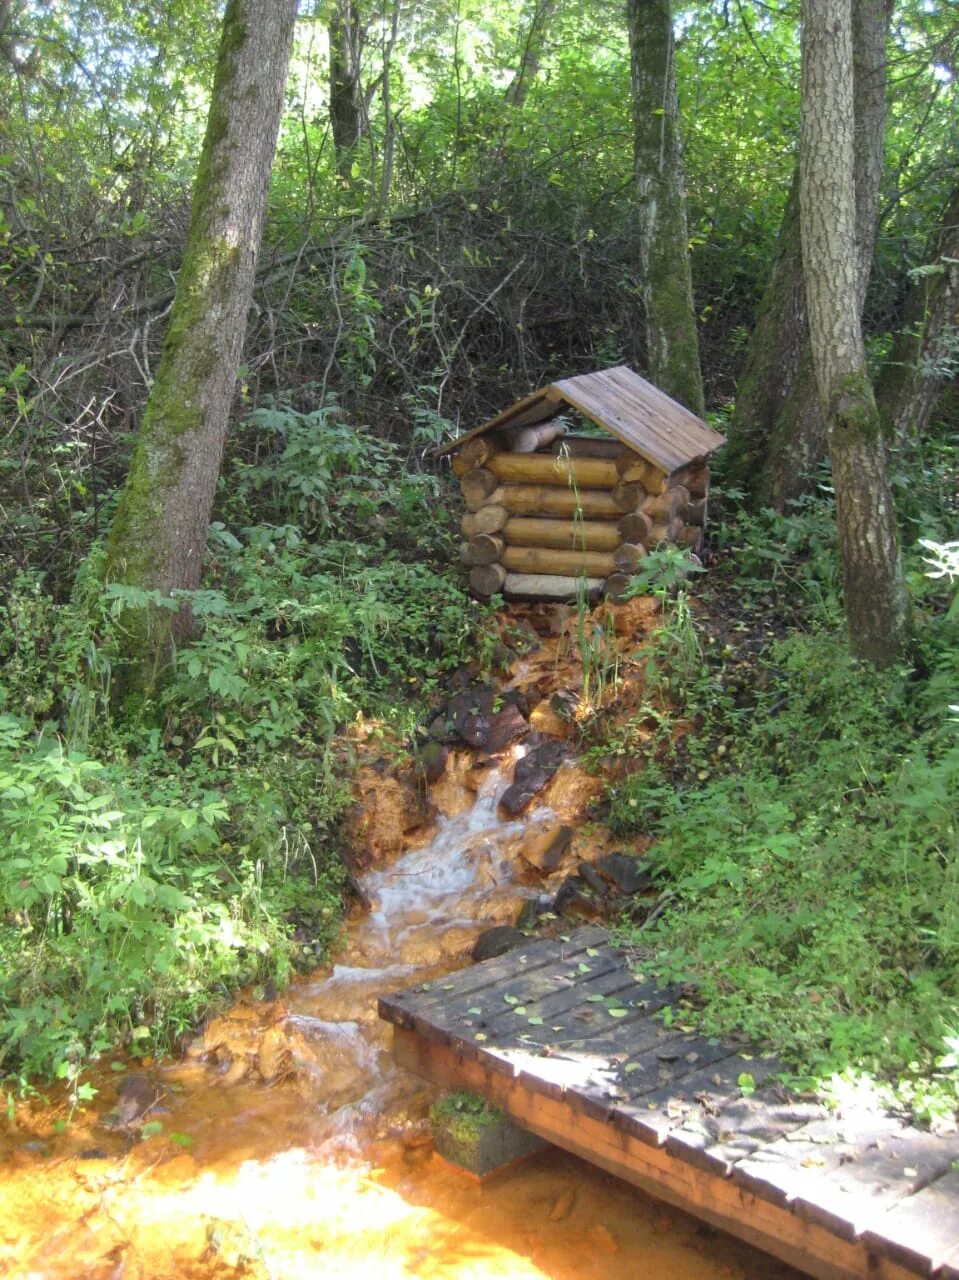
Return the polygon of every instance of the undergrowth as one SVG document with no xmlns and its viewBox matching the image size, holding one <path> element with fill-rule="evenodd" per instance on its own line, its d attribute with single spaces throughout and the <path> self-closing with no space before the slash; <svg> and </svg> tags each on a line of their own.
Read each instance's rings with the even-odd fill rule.
<svg viewBox="0 0 959 1280">
<path fill-rule="evenodd" d="M 867 1074 L 920 1118 L 942 1123 L 959 1105 L 959 621 L 956 617 L 956 545 L 917 541 L 908 551 L 918 618 L 911 661 L 882 674 L 849 657 L 842 628 L 832 502 L 828 492 L 781 515 L 740 516 L 721 533 L 724 546 L 701 603 L 692 604 L 684 587 L 662 590 L 665 624 L 649 652 L 650 698 L 660 725 L 653 762 L 610 790 L 608 819 L 615 833 L 654 835 L 650 857 L 668 906 L 644 926 L 624 926 L 623 935 L 663 978 L 693 984 L 696 1023 L 711 1034 L 742 1033 L 783 1057 L 800 1078 L 822 1085 L 835 1076 Z"/>
<path fill-rule="evenodd" d="M 338 853 L 338 821 L 350 800 L 348 728 L 358 716 L 390 718 L 401 739 L 444 671 L 482 652 L 476 629 L 484 614 L 441 569 L 450 526 L 434 477 L 410 475 L 398 450 L 348 427 L 334 408 L 301 413 L 280 404 L 253 416 L 226 471 L 210 542 L 207 581 L 188 597 L 201 628 L 153 699 L 116 706 L 112 640 L 137 592 L 116 585 L 101 591 L 94 549 L 66 605 L 49 598 L 40 577 L 10 576 L 0 608 L 0 868 L 0 1076 L 14 1084 L 65 1076 L 84 1097 L 83 1071 L 101 1052 L 124 1044 L 143 1054 L 163 1051 L 214 1004 L 244 983 L 285 981 L 296 966 L 316 964 L 339 932 L 345 879 Z"/>
</svg>

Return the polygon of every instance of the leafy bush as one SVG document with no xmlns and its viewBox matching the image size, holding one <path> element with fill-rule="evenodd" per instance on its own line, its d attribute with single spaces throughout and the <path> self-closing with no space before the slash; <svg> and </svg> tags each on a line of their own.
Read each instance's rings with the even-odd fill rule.
<svg viewBox="0 0 959 1280">
<path fill-rule="evenodd" d="M 742 585 L 745 564 L 748 607 L 735 622 L 721 585 L 715 603 L 724 616 L 700 621 L 701 671 L 669 686 L 681 698 L 662 735 L 663 761 L 629 777 L 610 796 L 610 824 L 622 835 L 643 831 L 658 837 L 649 854 L 672 905 L 645 929 L 624 932 L 645 950 L 660 975 L 696 984 L 700 1023 L 713 1033 L 745 1032 L 784 1055 L 797 1071 L 821 1078 L 852 1068 L 890 1080 L 915 1111 L 928 1115 L 959 1103 L 959 1072 L 942 1069 L 943 1053 L 959 1025 L 959 728 L 948 708 L 959 701 L 959 627 L 943 615 L 927 618 L 918 638 L 915 667 L 880 673 L 850 658 L 843 637 L 821 623 L 831 614 L 832 579 L 821 561 L 828 547 L 805 559 L 822 532 L 820 511 L 809 505 L 781 522 L 769 515 L 742 523 L 733 537 L 741 551 L 729 570 Z M 783 612 L 790 616 L 818 616 L 821 624 L 806 631 L 782 628 Z M 699 727 L 678 743 L 670 725 L 680 718 Z M 714 689 L 736 675 L 738 681 L 724 699 Z M 744 685 L 739 669 L 745 659 L 751 676 Z"/>
<path fill-rule="evenodd" d="M 337 823 L 350 797 L 346 728 L 358 714 L 389 716 L 401 731 L 412 725 L 441 673 L 483 652 L 477 633 L 485 613 L 429 561 L 446 535 L 431 479 L 408 475 L 397 449 L 345 427 L 336 414 L 276 410 L 255 419 L 262 438 L 259 462 L 239 462 L 224 475 L 221 519 L 211 528 L 208 583 L 186 596 L 202 630 L 177 656 L 170 677 L 151 701 L 114 706 L 113 635 L 142 593 L 118 584 L 100 589 L 97 552 L 89 556 L 66 606 L 51 601 L 40 580 L 21 573 L 0 602 L 0 837 L 7 852 L 0 873 L 0 1077 L 68 1076 L 81 1091 L 84 1064 L 119 1041 L 159 1051 L 237 985 L 269 978 L 280 985 L 297 964 L 314 964 L 339 932 L 344 878 L 337 852 Z"/>
</svg>

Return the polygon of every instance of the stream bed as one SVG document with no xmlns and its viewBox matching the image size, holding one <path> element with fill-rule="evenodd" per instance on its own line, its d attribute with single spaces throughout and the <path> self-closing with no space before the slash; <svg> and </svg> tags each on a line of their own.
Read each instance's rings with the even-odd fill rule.
<svg viewBox="0 0 959 1280">
<path fill-rule="evenodd" d="M 441 815 L 430 837 L 362 878 L 371 910 L 353 915 L 336 965 L 294 983 L 278 1002 L 245 1000 L 211 1023 L 181 1061 L 145 1067 L 161 1092 L 138 1131 L 107 1126 L 103 1120 L 116 1100 L 117 1078 L 103 1079 L 98 1100 L 64 1127 L 55 1125 L 56 1111 L 35 1104 L 7 1124 L 0 1143 L 0 1275 L 32 1280 L 264 1277 L 275 1280 L 321 1277 L 580 1280 L 770 1278 L 792 1274 L 777 1263 L 565 1153 L 551 1148 L 481 1186 L 432 1154 L 427 1113 L 435 1091 L 391 1063 L 388 1027 L 376 1018 L 377 995 L 460 968 L 478 933 L 494 924 L 511 923 L 532 889 L 519 882 L 512 850 L 527 824 L 548 822 L 548 808 L 511 824 L 497 817 L 497 803 L 520 749 L 484 773 L 473 794 L 455 788 L 439 800 Z"/>
</svg>

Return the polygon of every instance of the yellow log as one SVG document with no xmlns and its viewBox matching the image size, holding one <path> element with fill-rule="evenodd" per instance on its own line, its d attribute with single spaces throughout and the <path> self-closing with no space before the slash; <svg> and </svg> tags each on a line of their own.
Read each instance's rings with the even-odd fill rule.
<svg viewBox="0 0 959 1280">
<path fill-rule="evenodd" d="M 576 576 L 580 574 L 595 577 L 606 577 L 614 570 L 613 553 L 554 549 L 538 547 L 508 546 L 504 550 L 500 562 L 508 572 L 553 574 L 563 576 Z"/>
<path fill-rule="evenodd" d="M 612 498 L 622 513 L 630 512 L 636 510 L 647 496 L 647 491 L 642 483 L 619 481 L 612 491 Z"/>
<path fill-rule="evenodd" d="M 617 529 L 623 542 L 638 543 L 644 543 L 648 537 L 653 523 L 650 517 L 644 511 L 636 511 L 623 516 L 617 524 Z"/>
<path fill-rule="evenodd" d="M 586 457 L 601 458 L 615 461 L 624 448 L 619 441 L 613 438 L 588 436 L 574 433 L 567 435 L 551 446 L 551 451 L 573 457 Z"/>
<path fill-rule="evenodd" d="M 471 510 L 478 510 L 480 506 L 485 505 L 498 486 L 497 480 L 491 471 L 484 468 L 473 468 L 461 478 L 461 489 L 467 505 Z"/>
<path fill-rule="evenodd" d="M 461 532 L 468 538 L 480 533 L 496 533 L 502 529 L 508 518 L 508 514 L 505 508 L 499 505 L 484 505 L 474 512 L 470 512 L 464 516 L 461 522 Z"/>
<path fill-rule="evenodd" d="M 495 534 L 479 533 L 470 538 L 467 544 L 464 559 L 465 563 L 476 566 L 491 564 L 499 560 L 505 546 L 503 537 Z"/>
<path fill-rule="evenodd" d="M 686 487 L 694 498 L 698 499 L 707 496 L 709 481 L 709 470 L 707 462 L 701 459 L 676 470 L 670 475 L 670 485 L 680 484 Z"/>
<path fill-rule="evenodd" d="M 549 516 L 572 518 L 579 515 L 583 518 L 593 520 L 617 520 L 623 513 L 623 508 L 616 503 L 611 494 L 600 490 L 584 490 L 579 492 L 569 489 L 548 486 L 528 485 L 504 485 L 493 493 L 487 501 L 502 506 L 512 515 Z"/>
<path fill-rule="evenodd" d="M 501 564 L 489 564 L 472 567 L 469 577 L 470 588 L 474 595 L 486 599 L 501 590 L 506 577 L 506 571 Z"/>
<path fill-rule="evenodd" d="M 642 509 L 654 523 L 664 522 L 677 515 L 682 515 L 688 505 L 690 497 L 688 489 L 680 485 L 674 485 L 662 493 L 648 496 L 642 503 Z"/>
<path fill-rule="evenodd" d="M 514 517 L 508 520 L 503 527 L 503 536 L 509 545 L 600 551 L 613 551 L 622 541 L 618 528 L 610 523 L 569 520 Z"/>
<path fill-rule="evenodd" d="M 616 550 L 613 559 L 615 571 L 628 573 L 636 571 L 647 554 L 647 548 L 641 544 L 623 543 Z"/>
<path fill-rule="evenodd" d="M 488 468 L 495 476 L 504 481 L 570 487 L 578 489 L 612 489 L 619 479 L 615 463 L 606 459 L 556 456 L 551 454 L 501 452 L 488 460 Z"/>
<path fill-rule="evenodd" d="M 486 435 L 475 437 L 465 443 L 455 456 L 467 462 L 466 471 L 475 467 L 482 467 L 498 450 L 498 446 L 494 438 Z"/>
</svg>

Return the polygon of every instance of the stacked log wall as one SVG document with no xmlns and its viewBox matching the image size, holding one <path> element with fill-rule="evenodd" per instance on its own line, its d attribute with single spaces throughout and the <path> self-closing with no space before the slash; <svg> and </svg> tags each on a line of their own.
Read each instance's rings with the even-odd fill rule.
<svg viewBox="0 0 959 1280">
<path fill-rule="evenodd" d="M 470 568 L 470 588 L 481 600 L 499 592 L 513 599 L 571 599 L 584 587 L 590 596 L 622 594 L 649 551 L 665 543 L 700 550 L 705 520 L 709 472 L 704 459 L 667 474 L 645 458 L 608 438 L 576 437 L 560 440 L 561 424 L 547 422 L 468 440 L 452 460 L 468 510 L 462 521 L 462 558 Z"/>
</svg>

